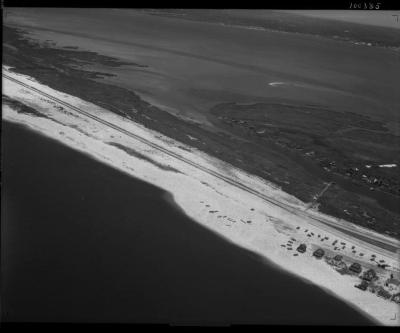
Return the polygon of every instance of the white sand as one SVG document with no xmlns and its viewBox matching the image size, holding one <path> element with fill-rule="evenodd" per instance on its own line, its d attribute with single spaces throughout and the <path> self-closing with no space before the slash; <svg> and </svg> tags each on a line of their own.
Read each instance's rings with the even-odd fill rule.
<svg viewBox="0 0 400 333">
<path fill-rule="evenodd" d="M 320 247 L 330 250 L 332 240 L 346 241 L 346 249 L 342 250 L 348 259 L 356 258 L 349 249 L 354 243 L 358 252 L 366 253 L 364 258 L 357 257 L 359 261 L 367 263 L 372 248 L 363 243 L 332 229 L 313 224 L 306 216 L 293 214 L 231 184 L 165 153 L 144 142 L 140 141 L 67 108 L 60 109 L 55 103 L 7 79 L 3 79 L 3 94 L 22 102 L 50 118 L 43 118 L 28 114 L 19 113 L 11 107 L 3 106 L 3 118 L 16 123 L 23 124 L 72 148 L 83 152 L 117 169 L 155 185 L 171 193 L 176 203 L 194 220 L 229 241 L 259 254 L 275 265 L 310 282 L 339 297 L 384 325 L 400 325 L 399 314 L 396 320 L 391 320 L 399 311 L 400 307 L 394 303 L 381 299 L 368 292 L 363 292 L 353 286 L 360 281 L 357 277 L 341 276 L 322 260 L 318 260 L 312 257 L 310 249 Z M 306 204 L 261 179 L 250 175 L 191 147 L 166 137 L 90 103 L 69 95 L 61 93 L 38 83 L 33 79 L 10 72 L 3 66 L 3 71 L 12 76 L 54 96 L 133 133 L 199 165 L 223 174 L 262 193 L 284 202 L 294 209 L 306 209 Z M 110 142 L 123 145 L 154 160 L 157 164 L 172 167 L 180 172 L 164 169 L 154 164 L 131 155 L 120 149 L 109 144 Z M 394 273 L 399 272 L 399 261 L 389 256 L 384 251 L 377 255 L 391 265 Z M 308 245 L 307 253 L 293 257 L 294 250 L 301 241 Z M 293 250 L 289 251 L 282 247 L 293 236 L 296 240 Z M 322 242 L 317 238 L 317 234 L 329 237 L 329 241 Z M 311 238 L 306 236 L 305 228 L 316 235 Z M 318 211 L 311 214 L 323 216 Z"/>
</svg>

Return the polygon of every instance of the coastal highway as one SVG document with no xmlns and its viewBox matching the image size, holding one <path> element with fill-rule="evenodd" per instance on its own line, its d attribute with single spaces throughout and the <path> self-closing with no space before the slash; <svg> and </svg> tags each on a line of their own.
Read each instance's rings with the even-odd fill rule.
<svg viewBox="0 0 400 333">
<path fill-rule="evenodd" d="M 331 219 L 326 219 L 320 216 L 316 216 L 310 212 L 293 207 L 286 203 L 270 197 L 251 188 L 227 176 L 216 171 L 200 165 L 184 157 L 157 144 L 124 129 L 112 123 L 79 108 L 21 81 L 6 74 L 3 68 L 3 78 L 19 85 L 48 99 L 102 124 L 136 140 L 146 144 L 160 151 L 208 174 L 213 176 L 254 195 L 297 216 L 305 218 L 309 223 L 321 228 L 328 228 L 329 231 L 344 239 L 351 241 L 356 238 L 357 242 L 386 257 L 396 260 L 398 260 L 400 251 L 400 241 L 357 227 L 354 227 L 351 223 L 339 220 Z"/>
</svg>

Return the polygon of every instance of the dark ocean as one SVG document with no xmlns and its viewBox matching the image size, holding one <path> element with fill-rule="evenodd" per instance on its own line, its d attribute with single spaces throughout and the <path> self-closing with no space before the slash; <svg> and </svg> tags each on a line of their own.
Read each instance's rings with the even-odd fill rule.
<svg viewBox="0 0 400 333">
<path fill-rule="evenodd" d="M 113 322 L 197 324 L 296 324 L 371 325 L 371 321 L 341 301 L 315 287 L 264 263 L 259 257 L 229 243 L 197 224 L 184 215 L 166 199 L 167 195 L 163 190 L 123 174 L 80 153 L 15 124 L 2 122 L 2 263 L 2 321 L 44 322 Z"/>
</svg>

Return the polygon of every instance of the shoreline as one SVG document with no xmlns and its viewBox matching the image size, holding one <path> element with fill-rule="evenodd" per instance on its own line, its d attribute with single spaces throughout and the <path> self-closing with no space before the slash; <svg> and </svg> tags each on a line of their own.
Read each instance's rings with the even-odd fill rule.
<svg viewBox="0 0 400 333">
<path fill-rule="evenodd" d="M 311 280 L 289 270 L 282 265 L 277 263 L 255 251 L 252 250 L 244 246 L 238 244 L 226 237 L 218 233 L 215 233 L 220 239 L 242 249 L 249 251 L 261 261 L 263 265 L 270 266 L 284 273 L 294 277 L 312 286 L 317 287 L 325 293 L 343 302 L 359 313 L 378 326 L 382 324 L 379 320 L 344 298 L 339 296 L 327 288 L 315 283 Z M 16 122 L 4 119 L 3 120 L 23 128 L 34 133 L 41 135 L 49 140 L 53 140 L 60 144 L 62 144 L 74 150 L 74 148 L 66 144 L 43 132 L 41 132 L 27 124 Z M 82 150 L 78 150 L 79 152 L 92 159 L 100 163 L 102 163 L 114 169 L 138 180 L 143 181 L 143 179 L 134 176 L 130 173 L 123 170 L 110 163 L 105 162 L 104 160 Z M 172 208 L 177 210 L 189 218 L 192 219 L 179 204 L 175 201 L 173 193 L 167 191 L 163 196 L 163 198 Z M 153 183 L 148 183 L 154 186 L 157 185 Z M 215 230 L 208 229 L 213 232 Z M 205 226 L 200 223 L 200 225 Z"/>
<path fill-rule="evenodd" d="M 364 315 L 371 316 L 371 309 L 365 309 L 355 300 L 367 294 L 360 294 L 352 285 L 341 292 L 336 286 L 336 293 L 332 287 L 338 281 L 324 281 L 323 277 L 328 278 L 336 273 L 317 263 L 311 263 L 310 259 L 303 256 L 303 263 L 299 263 L 298 267 L 290 267 L 296 264 L 292 256 L 284 255 L 277 251 L 275 245 L 279 246 L 277 239 L 272 244 L 264 245 L 265 240 L 271 241 L 275 238 L 285 239 L 287 231 L 279 228 L 293 226 L 294 223 L 308 225 L 304 218 L 296 217 L 291 223 L 286 222 L 290 215 L 257 199 L 251 199 L 252 195 L 236 193 L 233 188 L 198 171 L 193 173 L 193 168 L 182 165 L 169 157 L 158 154 L 141 144 L 137 148 L 159 163 L 172 165 L 182 171 L 184 175 L 176 175 L 169 171 L 162 170 L 155 165 L 148 161 L 141 160 L 109 144 L 111 137 L 110 130 L 102 131 L 101 127 L 89 122 L 81 124 L 81 130 L 87 131 L 88 135 L 83 134 L 71 126 L 74 120 L 69 116 L 55 114 L 48 105 L 39 105 L 44 101 L 35 101 L 34 95 L 29 97 L 17 92 L 18 98 L 25 99 L 24 103 L 32 103 L 39 107 L 41 112 L 56 118 L 58 122 L 15 112 L 9 107 L 4 107 L 3 116 L 6 120 L 27 125 L 32 129 L 88 155 L 119 170 L 137 178 L 153 184 L 171 193 L 172 199 L 176 204 L 187 216 L 231 242 L 250 251 L 287 272 L 316 285 L 360 311 Z M 215 216 L 211 216 L 207 208 L 199 206 L 200 198 L 209 198 L 217 204 L 218 211 L 235 203 L 230 213 L 236 221 L 222 225 L 216 223 Z M 267 184 L 260 184 L 256 178 L 248 179 L 246 175 L 237 175 L 238 170 L 231 169 L 231 172 L 240 179 L 250 182 L 255 186 L 264 188 Z M 238 217 L 246 214 L 253 220 L 249 226 L 243 227 L 237 227 Z M 152 136 L 157 134 L 152 131 L 142 128 L 136 124 L 125 122 L 125 126 L 134 126 L 137 132 Z M 92 109 L 101 110 L 103 116 L 114 121 L 119 118 L 114 115 L 109 115 L 104 109 L 91 105 Z M 184 185 L 200 189 L 190 199 Z M 387 319 L 371 317 L 382 324 L 394 324 Z M 353 303 L 345 298 L 348 292 L 354 292 Z M 290 198 L 288 194 L 283 194 L 278 190 L 272 190 L 284 198 Z M 119 136 L 118 140 L 120 144 L 127 144 L 126 139 Z M 190 151 L 200 159 L 204 156 L 196 151 Z M 213 159 L 201 160 L 202 163 L 211 163 Z M 322 281 L 320 276 L 315 277 L 315 272 L 323 274 Z M 249 212 L 249 202 L 253 208 L 254 213 Z M 374 297 L 377 303 L 385 304 L 379 299 Z M 299 201 L 294 200 L 294 206 L 300 205 Z M 66 135 L 59 135 L 62 128 Z M 314 268 L 303 266 L 308 263 Z M 266 225 L 265 218 L 271 222 Z M 319 270 L 315 270 L 315 266 L 320 266 Z M 300 268 L 300 272 L 296 272 L 296 268 Z M 248 227 L 255 229 L 250 232 Z M 214 164 L 212 168 L 219 168 Z M 9 91 L 11 95 L 16 92 Z M 169 139 L 170 143 L 176 141 Z M 177 185 L 181 179 L 182 184 Z M 71 96 L 67 99 L 75 99 Z"/>
<path fill-rule="evenodd" d="M 5 311 L 14 303 L 14 312 L 3 319 L 16 321 L 30 316 L 40 319 L 48 314 L 55 320 L 73 321 L 83 312 L 90 311 L 92 320 L 135 322 L 139 317 L 149 322 L 161 317 L 170 322 L 219 325 L 224 324 L 285 324 L 306 325 L 310 323 L 335 325 L 338 317 L 343 325 L 374 325 L 367 318 L 335 297 L 329 296 L 315 286 L 262 262 L 259 256 L 226 241 L 175 210 L 163 198 L 165 192 L 157 187 L 126 175 L 54 140 L 14 123 L 3 121 L 6 159 L 4 165 L 7 176 L 6 194 L 15 195 L 26 186 L 25 195 L 14 199 L 19 207 L 33 207 L 32 215 L 28 211 L 15 222 L 12 218 L 14 208 L 6 206 L 7 217 L 5 221 L 14 235 L 25 234 L 25 256 L 33 265 L 25 266 L 24 261 L 10 254 L 7 261 L 31 272 L 28 276 L 22 276 L 12 267 L 6 267 L 8 285 Z M 54 224 L 63 201 L 71 204 L 71 210 Z M 84 273 L 86 285 L 81 284 L 81 273 L 69 281 L 71 263 L 76 267 L 74 271 Z M 66 299 L 58 293 L 58 286 L 65 283 Z M 48 263 L 52 270 L 42 271 L 36 263 Z M 53 259 L 59 251 L 67 255 L 53 264 Z M 55 195 L 59 198 L 47 210 L 46 203 Z M 38 297 L 42 302 L 31 311 L 29 304 L 33 304 Z M 43 212 L 48 216 L 39 224 L 35 223 Z M 120 285 L 124 285 L 122 292 L 124 301 L 116 293 Z M 42 192 L 35 194 L 35 185 L 41 183 Z M 170 305 L 153 311 L 155 304 Z M 73 239 L 75 247 L 69 251 L 69 243 Z M 93 257 L 100 257 L 105 260 L 91 262 Z M 64 235 L 76 232 L 71 240 Z M 98 233 L 106 237 L 96 242 Z M 14 162 L 29 160 L 29 165 Z M 76 305 L 69 311 L 69 301 Z M 31 174 L 25 181 L 22 175 Z M 52 276 L 52 284 L 45 283 Z M 26 228 L 32 228 L 30 233 L 25 233 Z M 134 297 L 139 292 L 144 298 Z M 18 302 L 15 298 L 17 294 L 21 295 Z M 53 239 L 47 238 L 51 234 L 55 234 Z M 116 288 L 101 288 L 111 285 Z M 28 245 L 34 239 L 36 244 Z M 64 273 L 58 274 L 58 267 Z M 55 302 L 48 302 L 49 296 Z M 82 194 L 86 201 L 79 199 Z M 101 275 L 110 276 L 106 280 Z M 176 296 L 171 300 L 171 292 Z"/>
</svg>

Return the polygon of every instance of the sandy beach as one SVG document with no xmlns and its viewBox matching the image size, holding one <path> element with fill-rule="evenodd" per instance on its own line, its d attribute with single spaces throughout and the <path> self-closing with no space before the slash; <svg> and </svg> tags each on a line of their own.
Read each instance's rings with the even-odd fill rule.
<svg viewBox="0 0 400 333">
<path fill-rule="evenodd" d="M 398 255 L 375 246 L 330 227 L 320 225 L 307 218 L 308 214 L 328 219 L 335 219 L 312 210 L 307 211 L 307 204 L 284 192 L 276 186 L 244 172 L 178 141 L 173 140 L 134 122 L 110 112 L 105 109 L 67 94 L 61 93 L 39 83 L 32 78 L 14 73 L 4 65 L 2 73 L 76 107 L 104 121 L 103 123 L 59 104 L 12 81 L 3 77 L 3 94 L 37 111 L 41 116 L 21 112 L 9 105 L 3 105 L 3 118 L 30 128 L 130 175 L 155 185 L 171 193 L 176 204 L 190 217 L 198 223 L 238 246 L 251 250 L 282 269 L 316 285 L 346 302 L 383 325 L 399 325 L 399 305 L 395 303 L 354 287 L 360 280 L 358 276 L 342 275 L 324 261 L 316 259 L 312 254 L 315 249 L 322 248 L 327 255 L 342 254 L 346 263 L 360 262 L 364 268 L 375 267 L 370 258 L 374 255 L 377 261 L 383 260 L 389 267 L 385 270 L 398 277 L 400 271 Z M 284 204 L 295 212 L 306 210 L 307 214 L 295 214 L 249 192 L 245 188 L 249 188 Z M 307 253 L 297 253 L 296 248 L 301 244 L 307 244 Z M 342 220 L 342 223 L 356 231 L 361 229 Z M 387 236 L 375 235 L 381 239 L 397 243 Z M 220 173 L 228 177 L 232 182 L 217 177 Z M 243 184 L 242 189 L 235 184 Z"/>
</svg>

